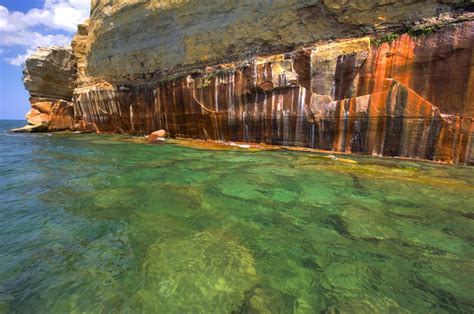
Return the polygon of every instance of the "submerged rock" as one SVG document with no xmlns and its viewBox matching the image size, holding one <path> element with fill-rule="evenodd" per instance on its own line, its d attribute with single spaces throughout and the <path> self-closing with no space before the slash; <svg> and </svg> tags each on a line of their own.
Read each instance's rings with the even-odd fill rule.
<svg viewBox="0 0 474 314">
<path fill-rule="evenodd" d="M 359 298 L 349 298 L 340 302 L 338 302 L 321 311 L 320 313 L 328 314 L 351 313 L 411 313 L 402 307 L 396 302 L 392 299 L 380 296 L 364 296 Z"/>
<path fill-rule="evenodd" d="M 388 222 L 391 217 L 380 211 L 380 209 L 374 206 L 375 210 L 362 209 L 354 206 L 343 211 L 342 218 L 349 234 L 355 237 L 368 240 L 384 240 L 398 237 L 398 233 Z"/>
<path fill-rule="evenodd" d="M 239 309 L 245 298 L 245 294 L 256 282 L 256 274 L 255 263 L 250 251 L 241 244 L 234 238 L 221 231 L 216 231 L 207 230 L 183 239 L 169 239 L 151 246 L 143 266 L 143 288 L 137 292 L 134 298 L 144 312 L 211 312 L 217 309 L 221 312 L 230 313 Z"/>
<path fill-rule="evenodd" d="M 270 288 L 265 288 L 255 287 L 255 288 L 246 292 L 246 299 L 241 309 L 241 313 L 246 314 L 256 314 L 289 313 L 293 313 L 295 309 L 296 305 L 296 298 Z"/>
<path fill-rule="evenodd" d="M 330 305 L 320 313 L 336 314 L 334 313 L 410 313 L 403 308 L 394 300 L 386 296 L 373 293 L 368 293 L 376 283 L 376 276 L 365 264 L 361 263 L 344 261 L 346 262 L 334 262 L 325 269 L 323 278 L 321 284 L 327 293 L 327 301 Z"/>
</svg>

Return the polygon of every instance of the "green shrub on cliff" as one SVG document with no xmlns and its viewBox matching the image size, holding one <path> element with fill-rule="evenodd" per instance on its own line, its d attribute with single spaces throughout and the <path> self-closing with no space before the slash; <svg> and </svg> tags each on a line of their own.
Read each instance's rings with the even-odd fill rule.
<svg viewBox="0 0 474 314">
<path fill-rule="evenodd" d="M 400 37 L 400 34 L 398 33 L 389 33 L 391 34 L 387 34 L 379 38 L 372 40 L 373 45 L 376 47 L 378 47 L 385 43 L 389 43 L 392 42 Z"/>
</svg>

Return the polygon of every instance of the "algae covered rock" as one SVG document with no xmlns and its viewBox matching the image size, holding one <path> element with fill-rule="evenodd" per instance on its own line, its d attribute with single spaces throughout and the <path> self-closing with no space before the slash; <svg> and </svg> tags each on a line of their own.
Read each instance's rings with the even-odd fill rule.
<svg viewBox="0 0 474 314">
<path fill-rule="evenodd" d="M 347 313 L 410 313 L 401 307 L 393 300 L 388 298 L 382 297 L 367 296 L 367 297 L 348 299 L 336 304 L 330 306 L 321 312 L 322 313 L 332 314 Z"/>
<path fill-rule="evenodd" d="M 322 281 L 322 286 L 325 290 L 329 305 L 322 313 L 408 313 L 396 301 L 383 295 L 380 295 L 370 292 L 370 288 L 374 283 L 376 274 L 364 264 L 335 262 L 326 268 Z"/>
<path fill-rule="evenodd" d="M 370 286 L 370 272 L 365 265 L 359 264 L 339 262 L 335 262 L 327 267 L 324 273 L 324 277 L 322 281 L 322 285 L 325 289 L 336 292 L 336 294 L 342 294 L 350 296 L 356 296 L 360 290 L 362 291 Z"/>
<path fill-rule="evenodd" d="M 281 313 L 293 313 L 296 303 L 296 298 L 273 289 L 256 287 L 246 292 L 246 299 L 242 307 L 241 312 L 248 314 L 258 313 L 262 314 Z"/>
<path fill-rule="evenodd" d="M 231 236 L 220 231 L 208 230 L 183 239 L 171 239 L 152 245 L 149 249 L 143 266 L 144 286 L 136 293 L 135 300 L 144 312 L 180 313 L 193 312 L 216 312 L 228 313 L 240 309 L 245 299 L 245 292 L 253 287 L 256 281 L 256 272 L 254 259 L 250 251 Z"/>
<path fill-rule="evenodd" d="M 390 217 L 379 211 L 359 208 L 357 207 L 353 207 L 345 210 L 342 214 L 342 219 L 344 222 L 349 234 L 358 238 L 370 240 L 384 240 L 398 237 L 397 231 L 393 229 L 393 227 L 385 223 L 390 220 Z"/>
<path fill-rule="evenodd" d="M 465 309 L 474 307 L 474 301 L 472 297 L 472 293 L 474 286 L 472 280 L 474 273 L 473 261 L 463 261 L 455 259 L 446 259 L 444 260 L 432 260 L 424 265 L 417 273 L 412 280 L 412 285 L 417 288 L 422 289 L 429 292 L 433 297 L 432 303 L 437 303 L 439 307 L 443 308 L 451 312 L 461 312 Z"/>
</svg>

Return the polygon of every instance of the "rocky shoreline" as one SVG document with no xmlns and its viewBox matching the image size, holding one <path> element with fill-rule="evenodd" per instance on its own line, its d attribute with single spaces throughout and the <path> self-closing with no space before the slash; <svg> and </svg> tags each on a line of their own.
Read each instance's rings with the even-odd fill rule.
<svg viewBox="0 0 474 314">
<path fill-rule="evenodd" d="M 250 4 L 235 7 L 230 4 L 228 10 L 237 14 L 236 20 L 221 29 L 212 23 L 198 35 L 189 35 L 202 21 L 191 20 L 177 28 L 173 35 L 166 32 L 175 22 L 160 22 L 162 35 L 150 35 L 148 41 L 136 42 L 142 35 L 133 25 L 141 16 L 146 24 L 171 16 L 213 14 L 220 15 L 209 8 L 181 2 L 157 7 L 95 0 L 90 20 L 80 26 L 70 48 L 53 47 L 40 49 L 26 62 L 25 85 L 30 94 L 32 108 L 27 115 L 29 126 L 15 131 L 38 132 L 61 130 L 127 134 L 143 136 L 163 128 L 170 136 L 211 141 L 257 143 L 366 155 L 422 159 L 442 162 L 469 164 L 473 162 L 474 98 L 474 15 L 466 4 L 455 9 L 440 3 L 416 7 L 422 13 L 418 19 L 408 14 L 404 20 L 398 13 L 387 13 L 387 9 L 398 7 L 395 1 L 386 8 L 379 6 L 340 9 L 335 1 L 324 1 L 324 7 L 307 7 L 295 0 L 299 18 L 289 21 L 277 20 L 282 29 L 270 29 L 267 21 L 256 22 L 263 28 L 247 36 L 259 47 L 228 36 L 249 17 L 239 14 L 255 8 Z M 299 21 L 320 32 L 312 34 L 301 29 L 290 41 L 292 48 L 277 43 L 290 27 L 299 28 Z M 370 10 L 384 10 L 384 20 L 374 21 L 367 15 Z M 327 19 L 327 26 L 312 25 L 323 18 L 329 11 L 335 20 Z M 275 32 L 275 42 L 267 46 L 261 37 Z M 289 4 L 283 5 L 274 14 L 293 12 Z M 322 31 L 330 29 L 334 39 L 323 38 Z M 176 39 L 191 38 L 183 48 Z M 255 14 L 266 16 L 271 13 L 257 10 Z M 213 49 L 224 44 L 229 45 L 225 50 Z M 173 56 L 176 47 L 183 50 Z M 218 33 L 221 37 L 224 43 L 217 42 Z M 346 30 L 343 36 L 338 27 Z M 202 34 L 213 34 L 203 39 Z M 319 11 L 308 17 L 310 11 Z"/>
</svg>

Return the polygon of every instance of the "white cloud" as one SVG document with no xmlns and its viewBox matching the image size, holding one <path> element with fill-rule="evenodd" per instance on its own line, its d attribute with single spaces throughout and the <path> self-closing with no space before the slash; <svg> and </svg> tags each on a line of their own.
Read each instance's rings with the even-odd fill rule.
<svg viewBox="0 0 474 314">
<path fill-rule="evenodd" d="M 51 35 L 53 34 L 45 35 L 38 32 L 24 31 L 19 32 L 2 34 L 0 38 L 0 46 L 18 46 L 29 47 L 52 46 L 64 46 L 70 44 L 70 36 L 59 34 Z"/>
<path fill-rule="evenodd" d="M 51 12 L 53 25 L 58 28 L 71 31 L 75 31 L 78 24 L 82 22 L 89 17 L 90 5 L 90 0 L 46 0 L 44 8 L 49 12 Z"/>
<path fill-rule="evenodd" d="M 20 54 L 15 57 L 8 58 L 4 58 L 7 62 L 13 65 L 19 66 L 23 66 L 23 65 L 28 57 L 35 52 L 33 51 L 35 50 L 29 49 L 24 54 Z"/>
<path fill-rule="evenodd" d="M 26 13 L 11 11 L 0 5 L 0 47 L 18 46 L 24 48 L 24 53 L 4 58 L 8 62 L 15 65 L 21 65 L 28 56 L 39 46 L 64 46 L 69 44 L 78 24 L 89 18 L 90 4 L 90 0 L 46 0 L 42 9 L 31 9 Z"/>
</svg>

